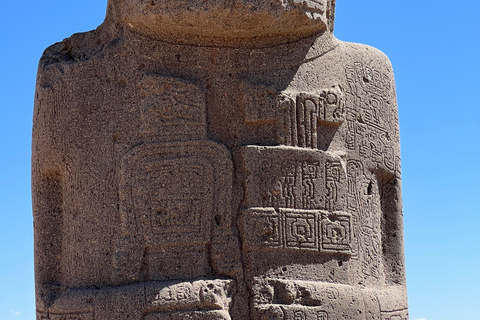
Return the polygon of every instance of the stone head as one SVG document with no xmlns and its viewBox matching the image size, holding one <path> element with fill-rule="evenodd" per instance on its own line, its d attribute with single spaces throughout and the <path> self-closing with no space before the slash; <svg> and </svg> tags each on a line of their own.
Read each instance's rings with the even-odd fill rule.
<svg viewBox="0 0 480 320">
<path fill-rule="evenodd" d="M 290 42 L 324 32 L 333 32 L 335 0 L 182 0 L 108 0 L 108 6 L 107 19 L 140 34 L 164 41 L 202 45 L 259 46 Z"/>
</svg>

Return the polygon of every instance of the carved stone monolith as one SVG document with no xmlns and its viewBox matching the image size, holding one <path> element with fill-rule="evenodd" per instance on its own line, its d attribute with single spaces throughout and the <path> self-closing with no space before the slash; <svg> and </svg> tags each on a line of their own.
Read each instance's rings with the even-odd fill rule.
<svg viewBox="0 0 480 320">
<path fill-rule="evenodd" d="M 268 320 L 407 320 L 401 193 L 399 133 L 394 79 L 389 59 L 375 48 L 338 41 L 333 35 L 335 0 L 109 0 L 106 19 L 96 30 L 75 35 L 48 48 L 40 60 L 36 90 L 33 135 L 33 210 L 35 227 L 36 303 L 38 320 Z"/>
</svg>

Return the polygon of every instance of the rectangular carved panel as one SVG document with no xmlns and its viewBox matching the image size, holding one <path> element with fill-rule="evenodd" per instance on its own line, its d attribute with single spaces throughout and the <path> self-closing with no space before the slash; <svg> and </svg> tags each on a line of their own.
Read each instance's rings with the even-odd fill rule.
<svg viewBox="0 0 480 320">
<path fill-rule="evenodd" d="M 182 79 L 153 74 L 150 74 L 143 77 L 138 86 L 140 90 L 139 108 L 141 116 L 141 132 L 148 140 L 159 141 L 175 141 L 194 140 L 201 139 L 206 137 L 206 110 L 205 93 L 202 88 L 193 83 L 186 81 Z"/>
<path fill-rule="evenodd" d="M 323 151 L 285 147 L 268 147 L 246 146 L 239 151 L 241 170 L 245 184 L 245 207 L 265 207 L 313 210 L 320 209 L 332 211 L 343 211 L 345 207 L 346 181 L 346 174 L 341 159 L 330 155 Z"/>
<path fill-rule="evenodd" d="M 331 212 L 316 210 L 276 209 L 270 208 L 250 208 L 242 211 L 241 215 L 242 229 L 246 249 L 251 250 L 301 250 L 314 251 L 328 253 L 337 253 L 350 254 L 352 240 L 351 215 L 343 212 Z"/>
<path fill-rule="evenodd" d="M 319 137 L 324 131 L 319 127 L 330 126 L 337 127 L 342 124 L 346 116 L 343 95 L 339 88 L 334 88 L 308 92 L 278 92 L 269 87 L 260 85 L 255 86 L 249 83 L 242 83 L 243 101 L 245 105 L 245 123 L 251 125 L 257 124 L 275 123 L 277 130 L 277 138 L 278 142 L 286 145 L 315 149 L 319 147 L 319 139 L 325 137 Z"/>
<path fill-rule="evenodd" d="M 336 213 L 322 213 L 322 251 L 343 252 L 349 252 L 352 240 L 352 236 L 351 215 L 346 213 L 334 212 Z"/>
<path fill-rule="evenodd" d="M 228 221 L 230 214 L 229 210 L 231 178 L 231 160 L 229 154 L 222 146 L 211 142 L 194 141 L 174 143 L 152 143 L 144 144 L 130 150 L 121 161 L 119 171 L 119 195 L 120 201 L 119 210 L 121 229 L 115 242 L 114 266 L 119 279 L 141 273 L 153 280 L 171 279 L 180 277 L 193 278 L 207 274 L 210 267 L 207 255 L 207 245 L 211 240 L 214 219 Z"/>
</svg>

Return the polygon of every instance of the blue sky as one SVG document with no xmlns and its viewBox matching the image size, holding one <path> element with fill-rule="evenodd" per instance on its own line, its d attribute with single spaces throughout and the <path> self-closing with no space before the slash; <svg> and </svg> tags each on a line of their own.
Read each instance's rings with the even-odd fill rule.
<svg viewBox="0 0 480 320">
<path fill-rule="evenodd" d="M 480 2 L 472 0 L 458 2 L 442 0 L 369 1 L 337 0 L 337 14 L 335 35 L 342 40 L 372 45 L 385 52 L 390 58 L 395 69 L 401 129 L 404 212 L 408 291 L 411 320 L 480 320 L 480 178 Z M 30 151 L 34 88 L 38 60 L 46 47 L 76 32 L 91 30 L 101 23 L 105 14 L 106 0 L 62 1 L 58 0 L 24 1 L 1 0 L 0 6 L 0 135 L 2 149 L 0 159 L 0 319 L 11 320 L 34 319 L 33 228 L 31 213 L 30 172 Z"/>
</svg>

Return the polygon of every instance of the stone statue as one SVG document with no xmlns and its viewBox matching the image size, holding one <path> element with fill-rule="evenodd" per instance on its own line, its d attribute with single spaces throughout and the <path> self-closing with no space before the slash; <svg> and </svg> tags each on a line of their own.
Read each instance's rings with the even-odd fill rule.
<svg viewBox="0 0 480 320">
<path fill-rule="evenodd" d="M 335 0 L 109 0 L 106 21 L 94 31 L 77 34 L 48 48 L 40 60 L 36 90 L 33 135 L 33 209 L 35 228 L 36 294 L 37 320 L 220 320 L 284 320 L 408 320 L 404 262 L 398 119 L 393 72 L 388 58 L 372 47 L 338 41 L 333 35 Z"/>
</svg>

